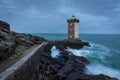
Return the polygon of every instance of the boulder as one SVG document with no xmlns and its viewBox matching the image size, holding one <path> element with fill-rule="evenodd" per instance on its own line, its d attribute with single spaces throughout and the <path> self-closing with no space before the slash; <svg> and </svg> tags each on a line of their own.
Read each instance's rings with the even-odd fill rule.
<svg viewBox="0 0 120 80">
<path fill-rule="evenodd" d="M 68 74 L 72 72 L 73 72 L 74 68 L 73 62 L 74 63 L 73 61 L 68 60 L 65 65 L 66 66 L 64 66 L 57 72 L 59 73 L 63 73 L 67 75 Z"/>
<path fill-rule="evenodd" d="M 10 31 L 10 26 L 7 22 L 1 21 L 0 22 L 0 29 L 5 29 L 9 31 Z"/>
</svg>

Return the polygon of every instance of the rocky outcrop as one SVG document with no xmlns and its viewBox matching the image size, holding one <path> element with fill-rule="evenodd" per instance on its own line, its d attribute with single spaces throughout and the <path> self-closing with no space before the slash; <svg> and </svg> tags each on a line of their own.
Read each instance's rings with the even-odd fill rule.
<svg viewBox="0 0 120 80">
<path fill-rule="evenodd" d="M 1 21 L 0 22 L 0 61 L 4 60 L 11 56 L 11 55 L 15 54 L 19 56 L 23 53 L 23 51 L 29 48 L 35 44 L 40 44 L 44 41 L 47 41 L 45 39 L 41 37 L 35 36 L 28 34 L 24 34 L 18 33 L 11 31 L 10 30 L 9 24 L 5 22 Z"/>
<path fill-rule="evenodd" d="M 52 58 L 50 53 L 45 54 L 47 53 L 45 53 L 43 54 L 40 62 L 38 80 L 119 80 L 115 78 L 113 78 L 103 74 L 95 75 L 89 75 L 85 73 L 86 65 L 87 64 L 91 63 L 84 57 L 80 56 L 76 56 L 71 53 L 72 52 L 66 51 L 62 51 L 59 53 L 60 55 L 54 58 Z"/>
<path fill-rule="evenodd" d="M 51 48 L 54 46 L 56 46 L 56 48 L 62 51 L 63 50 L 67 48 L 68 47 L 75 49 L 80 49 L 84 47 L 85 46 L 89 46 L 90 47 L 89 43 L 88 42 L 84 42 L 81 40 L 70 41 L 66 40 L 62 40 L 60 41 L 50 41 L 46 46 L 46 50 L 44 51 L 49 51 L 50 53 Z"/>
<path fill-rule="evenodd" d="M 1 21 L 0 22 L 0 29 L 6 29 L 10 31 L 10 26 L 7 22 Z"/>
</svg>

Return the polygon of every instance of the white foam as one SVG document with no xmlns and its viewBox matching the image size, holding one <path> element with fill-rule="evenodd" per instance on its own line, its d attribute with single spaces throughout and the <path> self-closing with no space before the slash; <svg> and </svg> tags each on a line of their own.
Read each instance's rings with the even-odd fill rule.
<svg viewBox="0 0 120 80">
<path fill-rule="evenodd" d="M 79 56 L 83 56 L 89 58 L 91 57 L 92 59 L 92 57 L 98 59 L 99 59 L 103 62 L 106 62 L 105 58 L 111 54 L 107 54 L 110 52 L 109 48 L 106 47 L 98 44 L 93 43 L 89 44 L 92 46 L 90 47 L 85 47 L 82 49 L 75 49 L 67 48 L 67 50 L 72 52 L 74 55 Z"/>
<path fill-rule="evenodd" d="M 110 49 L 102 45 L 97 44 L 93 43 L 90 43 L 91 47 L 85 47 L 81 49 L 74 49 L 68 48 L 65 50 L 72 52 L 74 55 L 79 56 L 83 56 L 90 60 L 91 63 L 93 63 L 87 66 L 87 70 L 86 73 L 91 74 L 95 74 L 93 75 L 100 74 L 105 74 L 111 76 L 111 77 L 115 77 L 120 79 L 119 75 L 120 77 L 120 71 L 117 70 L 109 67 L 107 67 L 101 64 L 104 64 L 102 63 L 107 64 L 108 62 L 106 59 L 106 58 L 111 56 L 112 55 L 108 53 L 110 53 Z M 52 57 L 56 57 L 59 56 L 59 52 L 60 54 L 59 49 L 58 51 L 54 45 L 51 50 L 52 51 L 51 55 Z"/>
<path fill-rule="evenodd" d="M 97 64 L 91 64 L 87 66 L 87 68 L 86 73 L 89 74 L 95 74 L 93 75 L 100 74 L 104 74 L 108 75 L 112 77 L 116 77 L 116 78 L 120 79 L 120 71 L 117 70 L 109 67 L 103 66 L 105 65 Z"/>
<path fill-rule="evenodd" d="M 68 51 L 72 52 L 74 55 L 79 56 L 84 56 L 85 57 L 91 53 L 90 50 L 82 49 L 73 49 L 68 47 L 67 50 Z"/>
<path fill-rule="evenodd" d="M 51 49 L 51 54 L 52 58 L 57 57 L 58 56 L 60 51 L 57 49 L 56 48 L 54 45 Z"/>
<path fill-rule="evenodd" d="M 67 48 L 67 50 L 72 52 L 74 55 L 79 56 L 83 56 L 89 59 L 89 60 L 93 60 L 90 62 L 94 64 L 92 64 L 88 65 L 87 68 L 88 69 L 87 74 L 89 70 L 89 73 L 94 74 L 104 74 L 108 75 L 112 77 L 115 77 L 120 79 L 119 75 L 120 77 L 120 71 L 117 70 L 112 68 L 101 65 L 101 61 L 102 63 L 106 63 L 107 65 L 108 61 L 105 59 L 110 56 L 112 55 L 108 53 L 110 53 L 110 49 L 102 45 L 97 44 L 93 43 L 89 44 L 92 46 L 90 47 L 86 47 L 82 49 L 75 49 Z M 97 60 L 99 61 L 96 61 Z"/>
</svg>

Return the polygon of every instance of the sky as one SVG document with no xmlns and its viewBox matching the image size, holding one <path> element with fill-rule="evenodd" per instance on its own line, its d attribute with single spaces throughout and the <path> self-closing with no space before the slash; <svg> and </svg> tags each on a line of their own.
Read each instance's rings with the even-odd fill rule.
<svg viewBox="0 0 120 80">
<path fill-rule="evenodd" d="M 74 14 L 76 18 L 80 20 L 79 27 L 79 33 L 82 34 L 120 34 L 120 0 L 0 0 L 0 19 L 9 23 L 11 27 L 11 30 L 18 32 L 25 33 L 67 33 L 67 19 L 70 19 L 72 16 Z"/>
</svg>

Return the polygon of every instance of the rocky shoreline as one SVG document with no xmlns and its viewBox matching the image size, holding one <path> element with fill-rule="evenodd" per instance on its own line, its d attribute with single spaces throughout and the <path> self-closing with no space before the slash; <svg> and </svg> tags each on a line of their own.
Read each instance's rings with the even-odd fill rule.
<svg viewBox="0 0 120 80">
<path fill-rule="evenodd" d="M 103 74 L 95 75 L 88 74 L 84 71 L 87 69 L 86 66 L 88 64 L 90 64 L 90 61 L 85 58 L 86 57 L 80 56 L 76 56 L 72 53 L 66 50 L 67 47 L 78 49 L 80 49 L 86 46 L 90 47 L 89 43 L 88 42 L 84 42 L 81 40 L 76 40 L 72 42 L 66 40 L 56 41 L 48 41 L 41 37 L 35 36 L 28 34 L 17 33 L 10 30 L 10 25 L 8 23 L 1 21 L 0 22 L 0 62 L 5 60 L 12 56 L 12 55 L 16 54 L 18 58 L 22 53 L 23 55 L 23 51 L 28 49 L 34 45 L 35 44 L 40 44 L 45 41 L 49 42 L 48 43 L 46 46 L 45 45 L 44 52 L 42 56 L 40 61 L 39 66 L 38 73 L 37 71 L 38 77 L 37 75 L 38 80 L 119 80 L 115 78 L 113 78 Z M 51 55 L 51 49 L 53 46 L 57 46 L 55 47 L 60 51 L 59 56 L 53 58 Z"/>
<path fill-rule="evenodd" d="M 90 62 L 90 61 L 85 58 L 86 57 L 81 56 L 77 56 L 73 55 L 74 54 L 68 51 L 66 51 L 66 47 L 72 47 L 70 48 L 80 49 L 84 47 L 85 46 L 86 46 L 90 47 L 89 43 L 80 41 L 79 40 L 76 42 L 71 42 L 64 40 L 62 41 L 55 41 L 49 42 L 49 43 L 46 47 L 44 52 L 45 52 L 42 56 L 40 65 L 39 70 L 39 74 L 40 72 L 38 79 L 39 80 L 118 80 L 118 79 L 110 77 L 106 75 L 102 74 L 97 75 L 87 74 L 86 71 L 87 70 L 86 65 L 91 63 Z M 51 49 L 53 46 L 57 46 L 55 47 L 60 51 L 59 56 L 53 58 L 51 55 Z"/>
</svg>

